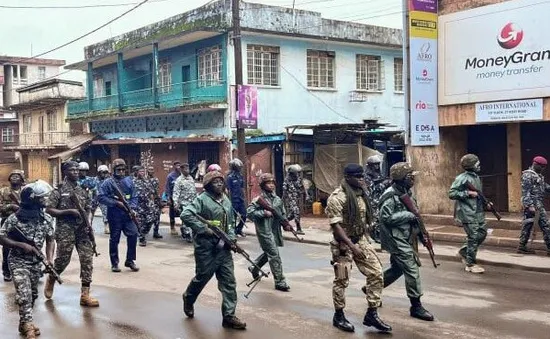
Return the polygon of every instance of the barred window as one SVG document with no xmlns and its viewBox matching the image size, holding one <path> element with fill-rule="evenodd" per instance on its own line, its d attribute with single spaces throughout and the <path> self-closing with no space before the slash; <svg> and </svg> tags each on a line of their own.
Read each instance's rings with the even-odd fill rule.
<svg viewBox="0 0 550 339">
<path fill-rule="evenodd" d="M 394 58 L 394 91 L 399 92 L 403 92 L 403 59 L 401 58 Z"/>
<path fill-rule="evenodd" d="M 279 68 L 280 48 L 278 47 L 255 45 L 247 45 L 247 64 L 248 84 L 253 85 L 279 86 Z"/>
<path fill-rule="evenodd" d="M 171 70 L 171 63 L 167 60 L 161 60 L 159 63 L 159 75 L 160 93 L 169 93 L 171 90 L 172 79 Z"/>
<path fill-rule="evenodd" d="M 381 91 L 385 90 L 385 81 L 384 62 L 380 56 L 362 55 L 356 55 L 356 85 L 358 90 L 377 91 Z"/>
<path fill-rule="evenodd" d="M 221 50 L 219 46 L 214 46 L 216 47 L 205 48 L 198 51 L 198 86 L 201 87 L 217 86 L 221 84 L 222 74 L 221 54 Z"/>
<path fill-rule="evenodd" d="M 313 88 L 335 88 L 334 74 L 335 70 L 335 52 L 325 51 L 307 50 L 307 86 Z"/>
<path fill-rule="evenodd" d="M 56 131 L 57 129 L 57 115 L 55 111 L 51 110 L 46 112 L 47 121 L 47 125 L 48 131 Z"/>
<path fill-rule="evenodd" d="M 27 115 L 23 115 L 23 132 L 26 133 L 30 133 L 32 130 L 32 116 L 29 114 L 25 114 Z"/>
</svg>

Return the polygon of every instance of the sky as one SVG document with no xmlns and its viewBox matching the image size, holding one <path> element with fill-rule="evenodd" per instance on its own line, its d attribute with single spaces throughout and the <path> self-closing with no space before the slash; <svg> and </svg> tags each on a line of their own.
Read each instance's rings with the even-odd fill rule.
<svg viewBox="0 0 550 339">
<path fill-rule="evenodd" d="M 19 56 L 30 57 L 57 47 L 93 30 L 130 9 L 143 0 L 0 0 L 0 15 L 3 19 L 0 31 L 0 55 Z M 209 0 L 150 0 L 147 3 L 106 27 L 78 41 L 43 56 L 43 58 L 63 59 L 69 64 L 83 60 L 83 51 L 86 46 L 190 10 L 209 2 Z M 357 22 L 396 28 L 402 28 L 402 0 L 295 0 L 296 8 L 320 12 L 326 18 Z M 52 9 L 26 8 L 19 9 L 11 8 L 2 8 L 2 6 L 56 6 L 117 5 L 124 4 L 120 6 L 88 8 Z M 286 7 L 293 7 L 293 0 L 254 0 L 246 1 Z M 83 81 L 86 77 L 83 71 L 73 71 L 61 76 L 67 79 Z"/>
</svg>

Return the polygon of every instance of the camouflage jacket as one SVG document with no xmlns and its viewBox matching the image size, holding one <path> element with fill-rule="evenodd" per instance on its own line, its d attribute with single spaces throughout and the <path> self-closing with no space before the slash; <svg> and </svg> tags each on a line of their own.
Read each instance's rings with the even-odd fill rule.
<svg viewBox="0 0 550 339">
<path fill-rule="evenodd" d="M 0 215 L 1 219 L 5 219 L 15 212 L 7 206 L 11 204 L 15 204 L 15 202 L 10 198 L 10 194 L 13 192 L 18 199 L 20 199 L 20 193 L 21 189 L 17 190 L 14 190 L 9 186 L 0 189 Z"/>
<path fill-rule="evenodd" d="M 369 198 L 371 199 L 371 204 L 373 208 L 377 208 L 379 200 L 381 196 L 384 192 L 390 185 L 390 181 L 379 173 L 368 168 L 367 168 L 364 175 L 365 181 L 368 191 Z"/>
<path fill-rule="evenodd" d="M 92 200 L 94 200 L 97 198 L 98 188 L 98 182 L 96 177 L 94 177 L 86 176 L 85 178 L 81 179 L 78 180 L 79 185 L 86 191 Z"/>
<path fill-rule="evenodd" d="M 74 185 L 65 178 L 50 195 L 49 200 L 49 207 L 62 210 L 71 209 L 78 209 L 71 199 L 72 193 L 76 194 L 82 208 L 86 211 L 91 211 L 91 199 L 87 191 L 79 185 Z M 81 217 L 67 216 L 56 217 L 58 226 L 67 225 L 76 229 L 85 224 Z"/>
<path fill-rule="evenodd" d="M 174 185 L 172 200 L 173 198 L 175 208 L 180 209 L 189 204 L 197 197 L 197 191 L 195 186 L 195 182 L 192 176 L 184 176 L 183 174 L 177 178 Z"/>
<path fill-rule="evenodd" d="M 149 180 L 145 178 L 141 178 L 133 177 L 132 179 L 134 184 L 135 192 L 137 199 L 137 208 L 136 212 L 140 215 L 140 219 L 145 218 L 146 221 L 150 221 L 155 216 L 151 212 L 156 208 L 154 196 L 154 189 Z"/>
<path fill-rule="evenodd" d="M 305 192 L 305 188 L 302 181 L 299 177 L 295 180 L 292 180 L 288 175 L 283 182 L 283 199 L 286 202 L 287 199 L 297 202 L 301 200 L 302 196 Z"/>
<path fill-rule="evenodd" d="M 154 191 L 155 197 L 158 197 L 160 188 L 160 182 L 158 178 L 154 177 L 150 177 L 149 180 L 152 186 Z"/>
<path fill-rule="evenodd" d="M 25 222 L 20 221 L 16 214 L 10 215 L 2 226 L 0 226 L 0 236 L 6 236 L 13 240 L 24 242 L 21 237 L 15 229 L 16 226 L 27 239 L 34 242 L 38 249 L 42 249 L 43 246 L 47 237 L 53 237 L 54 229 L 53 217 L 41 210 L 37 217 Z M 14 248 L 10 251 L 9 260 L 12 265 L 31 265 L 38 264 L 40 261 L 37 255 L 26 253 L 20 248 Z"/>
<path fill-rule="evenodd" d="M 363 191 L 359 189 L 355 190 L 358 205 L 361 216 L 362 223 L 349 222 L 351 216 L 348 216 L 346 194 L 342 187 L 338 187 L 328 198 L 325 212 L 329 219 L 331 225 L 339 223 L 346 233 L 347 237 L 359 237 L 365 234 L 367 229 L 367 225 L 370 221 L 367 217 L 368 202 L 363 197 Z"/>
<path fill-rule="evenodd" d="M 543 175 L 537 173 L 531 168 L 530 168 L 522 172 L 521 186 L 522 188 L 522 205 L 526 208 L 533 206 L 534 207 L 538 207 L 542 206 L 545 194 L 550 192 L 550 186 L 546 183 Z"/>
<path fill-rule="evenodd" d="M 456 201 L 455 204 L 455 217 L 462 223 L 473 223 L 482 222 L 485 220 L 484 207 L 483 207 L 480 199 L 476 198 L 472 198 L 468 196 L 466 184 L 470 183 L 478 190 L 481 192 L 482 186 L 480 178 L 475 172 L 469 171 L 465 171 L 457 176 L 451 186 L 449 193 L 449 198 Z"/>
</svg>

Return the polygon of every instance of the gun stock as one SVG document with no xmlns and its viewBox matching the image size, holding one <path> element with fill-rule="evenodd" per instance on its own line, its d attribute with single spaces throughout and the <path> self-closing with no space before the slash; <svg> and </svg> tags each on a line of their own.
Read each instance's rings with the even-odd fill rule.
<svg viewBox="0 0 550 339">
<path fill-rule="evenodd" d="M 487 199 L 483 194 L 481 191 L 474 187 L 472 183 L 467 181 L 466 186 L 468 190 L 477 192 L 479 198 L 484 206 L 487 206 L 490 212 L 500 221 L 502 217 L 501 217 L 500 213 L 496 210 L 492 202 Z"/>
<path fill-rule="evenodd" d="M 75 192 L 72 192 L 70 197 L 77 210 L 79 211 L 80 216 L 83 220 L 85 224 L 85 231 L 89 238 L 92 245 L 92 248 L 95 256 L 97 257 L 99 254 L 97 251 L 97 247 L 96 243 L 95 236 L 92 226 L 88 217 L 88 214 L 82 206 Z"/>
<path fill-rule="evenodd" d="M 42 263 L 45 267 L 44 272 L 52 275 L 59 284 L 63 284 L 63 281 L 58 273 L 51 264 L 47 261 L 45 256 L 32 240 L 28 239 L 22 231 L 16 226 L 14 226 L 14 229 L 18 235 L 18 239 L 14 239 L 14 240 L 23 242 L 30 245 L 35 248 L 37 256 Z"/>
<path fill-rule="evenodd" d="M 127 214 L 137 227 L 139 227 L 139 222 L 135 214 L 133 213 L 131 208 L 129 204 L 118 186 L 113 181 L 113 187 L 115 191 L 115 194 L 118 200 L 124 205 L 124 209 Z"/>
<path fill-rule="evenodd" d="M 280 220 L 284 230 L 290 230 L 295 238 L 300 242 L 302 242 L 304 238 L 300 238 L 288 220 L 288 219 L 284 218 L 279 211 L 273 208 L 269 203 L 263 196 L 259 196 L 257 200 L 257 203 L 264 209 L 272 213 L 276 218 Z"/>
<path fill-rule="evenodd" d="M 408 211 L 414 214 L 417 220 L 417 225 L 420 231 L 421 235 L 421 240 L 423 244 L 428 251 L 434 268 L 437 268 L 438 265 L 435 260 L 435 254 L 433 248 L 433 244 L 429 235 L 426 228 L 422 218 L 419 212 L 411 198 L 408 194 L 404 194 L 399 197 L 400 201 L 404 204 Z"/>
</svg>

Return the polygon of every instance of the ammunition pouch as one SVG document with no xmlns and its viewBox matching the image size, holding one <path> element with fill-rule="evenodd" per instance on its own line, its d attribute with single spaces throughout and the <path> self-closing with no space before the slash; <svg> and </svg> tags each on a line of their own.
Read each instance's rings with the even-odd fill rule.
<svg viewBox="0 0 550 339">
<path fill-rule="evenodd" d="M 341 262 L 339 262 L 331 261 L 331 265 L 333 266 L 335 274 L 335 278 L 338 280 L 348 280 L 350 276 L 350 272 L 352 268 L 352 263 L 347 261 Z"/>
</svg>

